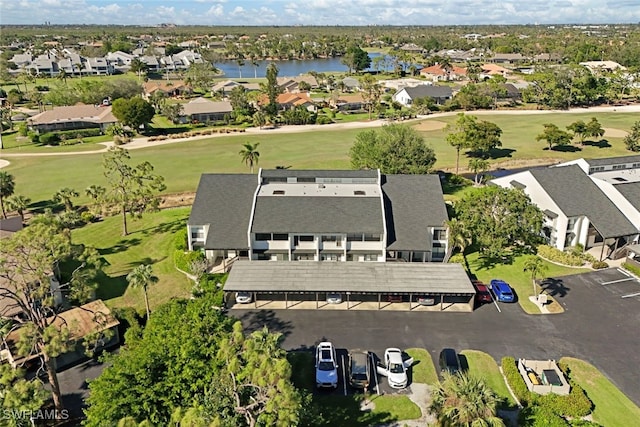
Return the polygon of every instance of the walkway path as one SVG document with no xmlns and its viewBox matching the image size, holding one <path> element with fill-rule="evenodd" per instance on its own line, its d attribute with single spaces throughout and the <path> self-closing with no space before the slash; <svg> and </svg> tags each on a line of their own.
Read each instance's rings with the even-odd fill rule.
<svg viewBox="0 0 640 427">
<path fill-rule="evenodd" d="M 235 136 L 265 134 L 302 133 L 320 130 L 331 130 L 356 129 L 378 127 L 390 123 L 386 120 L 372 120 L 374 121 L 340 123 L 321 125 L 287 126 L 271 129 L 248 128 L 245 132 L 241 133 L 202 135 L 191 137 L 158 141 L 151 141 L 146 137 L 136 138 L 122 147 L 131 150 L 189 141 L 236 135 Z M 585 108 L 579 108 L 567 110 L 481 110 L 471 112 L 475 115 L 521 115 L 544 114 L 569 114 L 611 112 L 621 112 L 625 113 L 640 112 L 640 105 L 630 105 L 617 107 L 609 106 Z M 38 153 L 7 153 L 0 150 L 0 168 L 5 167 L 10 163 L 4 159 L 15 157 L 41 157 L 96 154 L 106 152 L 114 143 L 112 142 L 100 143 L 104 148 L 89 151 L 73 152 Z M 401 122 L 408 123 L 417 121 L 435 119 L 459 114 L 459 110 L 453 112 L 436 113 Z"/>
</svg>

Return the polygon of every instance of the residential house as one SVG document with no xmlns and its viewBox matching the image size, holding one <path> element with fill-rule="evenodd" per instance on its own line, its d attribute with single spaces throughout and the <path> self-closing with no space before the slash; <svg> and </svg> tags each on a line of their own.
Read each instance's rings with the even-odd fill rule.
<svg viewBox="0 0 640 427">
<path fill-rule="evenodd" d="M 113 74 L 114 70 L 113 66 L 106 58 L 100 57 L 95 57 L 93 58 L 87 58 L 84 63 L 83 74 L 96 75 L 109 75 Z"/>
<path fill-rule="evenodd" d="M 181 116 L 181 122 L 184 123 L 190 122 L 203 123 L 221 121 L 232 113 L 233 109 L 230 102 L 226 101 L 222 101 L 214 102 L 201 97 L 199 97 L 183 105 L 183 112 Z"/>
<path fill-rule="evenodd" d="M 136 56 L 125 52 L 119 51 L 110 52 L 106 55 L 106 59 L 113 65 L 116 67 L 130 66 L 132 61 Z"/>
<path fill-rule="evenodd" d="M 22 68 L 32 63 L 33 58 L 32 54 L 29 52 L 22 54 L 15 54 L 9 61 L 15 63 L 18 68 Z"/>
<path fill-rule="evenodd" d="M 230 80 L 225 80 L 227 81 L 222 81 L 218 82 L 211 88 L 211 92 L 214 93 L 220 93 L 224 96 L 227 96 L 233 89 L 234 88 L 241 85 L 240 83 Z"/>
<path fill-rule="evenodd" d="M 413 87 L 421 85 L 431 85 L 432 83 L 427 81 L 413 78 L 399 78 L 401 79 L 381 80 L 380 79 L 379 84 L 386 89 L 394 90 L 394 92 L 402 88 L 407 87 Z"/>
<path fill-rule="evenodd" d="M 330 107 L 342 112 L 364 111 L 366 109 L 367 103 L 364 99 L 362 94 L 358 94 L 348 95 L 343 94 L 331 99 L 330 102 Z"/>
<path fill-rule="evenodd" d="M 444 81 L 455 81 L 465 79 L 467 72 L 465 68 L 455 66 L 449 67 L 444 67 L 440 64 L 436 64 L 430 67 L 422 68 L 420 71 L 420 75 L 433 82 Z"/>
<path fill-rule="evenodd" d="M 355 91 L 360 89 L 360 82 L 358 79 L 351 77 L 346 77 L 341 80 L 341 81 L 347 91 Z"/>
<path fill-rule="evenodd" d="M 168 81 L 162 80 L 149 80 L 143 84 L 143 95 L 147 100 L 155 91 L 161 91 L 165 93 L 166 97 L 181 97 L 192 93 L 191 87 L 181 80 L 172 80 Z"/>
<path fill-rule="evenodd" d="M 157 57 L 152 55 L 147 55 L 145 56 L 141 56 L 140 55 L 139 60 L 146 65 L 147 69 L 147 71 L 152 72 L 158 72 L 160 69 L 160 64 Z"/>
<path fill-rule="evenodd" d="M 278 77 L 277 82 L 278 86 L 284 90 L 282 91 L 293 93 L 298 93 L 302 91 L 299 89 L 299 85 L 302 81 L 306 83 L 313 89 L 319 87 L 318 83 L 315 77 L 310 75 L 300 75 L 302 76 L 290 77 Z"/>
<path fill-rule="evenodd" d="M 80 104 L 72 106 L 55 107 L 51 110 L 47 110 L 32 117 L 27 121 L 30 128 L 40 133 L 59 130 L 94 128 L 99 128 L 104 132 L 108 126 L 117 122 L 117 120 L 111 110 L 111 106 L 99 106 L 93 105 Z"/>
<path fill-rule="evenodd" d="M 589 69 L 592 73 L 596 74 L 603 73 L 611 73 L 618 70 L 625 70 L 627 68 L 614 61 L 588 61 L 586 62 L 582 62 L 579 64 Z"/>
<path fill-rule="evenodd" d="M 399 50 L 413 54 L 421 54 L 425 53 L 425 49 L 413 43 L 407 43 L 399 47 Z"/>
<path fill-rule="evenodd" d="M 427 85 L 423 85 L 419 86 L 401 88 L 393 95 L 392 99 L 404 106 L 409 107 L 414 103 L 416 99 L 423 98 L 432 98 L 436 104 L 440 105 L 452 98 L 453 94 L 452 90 L 449 86 Z"/>
<path fill-rule="evenodd" d="M 487 59 L 488 61 L 493 63 L 512 64 L 522 62 L 529 59 L 519 53 L 496 53 Z"/>
<path fill-rule="evenodd" d="M 447 252 L 447 215 L 439 177 L 435 175 L 383 175 L 377 170 L 260 170 L 258 174 L 205 174 L 201 177 L 187 227 L 189 250 L 202 249 L 209 260 L 243 258 L 255 261 L 263 260 L 282 261 L 344 261 L 381 262 L 395 260 L 411 262 L 442 262 Z"/>
<path fill-rule="evenodd" d="M 494 75 L 501 75 L 506 78 L 512 71 L 508 69 L 496 64 L 485 63 L 481 65 L 481 72 L 479 77 L 482 79 L 492 78 Z"/>
<path fill-rule="evenodd" d="M 66 311 L 56 315 L 54 319 L 49 319 L 52 325 L 61 330 L 66 329 L 69 333 L 69 339 L 76 343 L 73 350 L 62 354 L 55 359 L 57 368 L 66 367 L 86 357 L 82 342 L 87 335 L 101 334 L 102 338 L 97 340 L 96 350 L 113 346 L 119 343 L 119 334 L 118 330 L 119 322 L 101 300 L 97 300 Z M 22 332 L 22 328 L 16 328 L 7 334 L 0 343 L 0 362 L 8 363 L 16 369 L 40 357 L 40 353 L 33 353 L 27 356 L 20 356 L 17 349 Z"/>
<path fill-rule="evenodd" d="M 55 57 L 52 58 L 46 55 L 41 55 L 36 58 L 28 65 L 23 68 L 30 69 L 34 70 L 37 76 L 46 77 L 55 77 L 59 72 L 59 66 Z"/>
<path fill-rule="evenodd" d="M 628 244 L 638 241 L 640 228 L 640 156 L 628 156 L 619 158 L 586 160 L 582 159 L 547 168 L 538 168 L 494 179 L 490 183 L 507 188 L 518 188 L 525 192 L 530 198 L 544 213 L 544 223 L 543 232 L 548 244 L 561 250 L 580 244 L 586 249 L 594 247 L 601 247 L 601 257 L 615 256 Z"/>
</svg>

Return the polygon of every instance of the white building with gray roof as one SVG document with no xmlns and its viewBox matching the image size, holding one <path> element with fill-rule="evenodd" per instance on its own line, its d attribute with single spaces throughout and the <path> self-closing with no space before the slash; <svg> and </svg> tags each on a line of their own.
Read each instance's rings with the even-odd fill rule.
<svg viewBox="0 0 640 427">
<path fill-rule="evenodd" d="M 604 159 L 576 160 L 551 167 L 534 169 L 494 179 L 490 182 L 503 187 L 521 188 L 545 214 L 544 234 L 549 244 L 561 250 L 579 244 L 587 248 L 602 246 L 601 257 L 617 257 L 625 246 L 638 242 L 640 230 L 640 155 Z"/>
<path fill-rule="evenodd" d="M 249 260 L 296 261 L 343 261 L 380 262 L 396 260 L 411 262 L 442 262 L 447 252 L 447 232 L 445 223 L 448 218 L 439 177 L 435 175 L 385 175 L 376 170 L 260 170 L 258 175 L 240 174 L 202 174 L 188 224 L 188 241 L 190 249 L 203 249 L 210 260 L 245 258 Z"/>
</svg>

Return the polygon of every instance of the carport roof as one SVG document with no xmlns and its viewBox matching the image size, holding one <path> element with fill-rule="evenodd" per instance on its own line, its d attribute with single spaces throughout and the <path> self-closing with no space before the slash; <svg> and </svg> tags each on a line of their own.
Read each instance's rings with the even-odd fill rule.
<svg viewBox="0 0 640 427">
<path fill-rule="evenodd" d="M 235 262 L 224 287 L 224 291 L 289 292 L 325 292 L 410 293 L 430 294 L 435 293 L 460 294 L 474 294 L 475 291 L 461 264 L 420 263 L 347 262 L 279 261 L 276 262 L 240 260 Z"/>
</svg>

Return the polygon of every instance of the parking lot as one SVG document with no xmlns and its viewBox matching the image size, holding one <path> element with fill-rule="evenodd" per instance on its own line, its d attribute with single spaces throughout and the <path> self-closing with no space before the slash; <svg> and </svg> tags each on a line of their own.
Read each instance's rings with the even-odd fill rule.
<svg viewBox="0 0 640 427">
<path fill-rule="evenodd" d="M 249 330 L 260 328 L 264 325 L 283 334 L 285 349 L 311 350 L 319 341 L 331 341 L 339 349 L 362 348 L 373 352 L 380 357 L 387 347 L 409 348 L 416 347 L 429 350 L 435 365 L 440 349 L 448 347 L 458 350 L 473 349 L 487 352 L 499 362 L 502 357 L 509 356 L 536 359 L 558 359 L 564 356 L 578 357 L 593 364 L 637 404 L 640 404 L 640 370 L 629 368 L 640 365 L 640 342 L 637 338 L 637 329 L 640 324 L 639 297 L 623 297 L 640 291 L 640 283 L 632 280 L 615 268 L 587 273 L 562 277 L 545 286 L 564 308 L 566 313 L 554 315 L 526 315 L 517 304 L 498 303 L 500 313 L 493 304 L 486 304 L 472 313 L 442 313 L 389 311 L 245 310 L 233 310 L 232 314 L 242 320 Z M 380 376 L 383 387 L 386 380 Z"/>
</svg>

